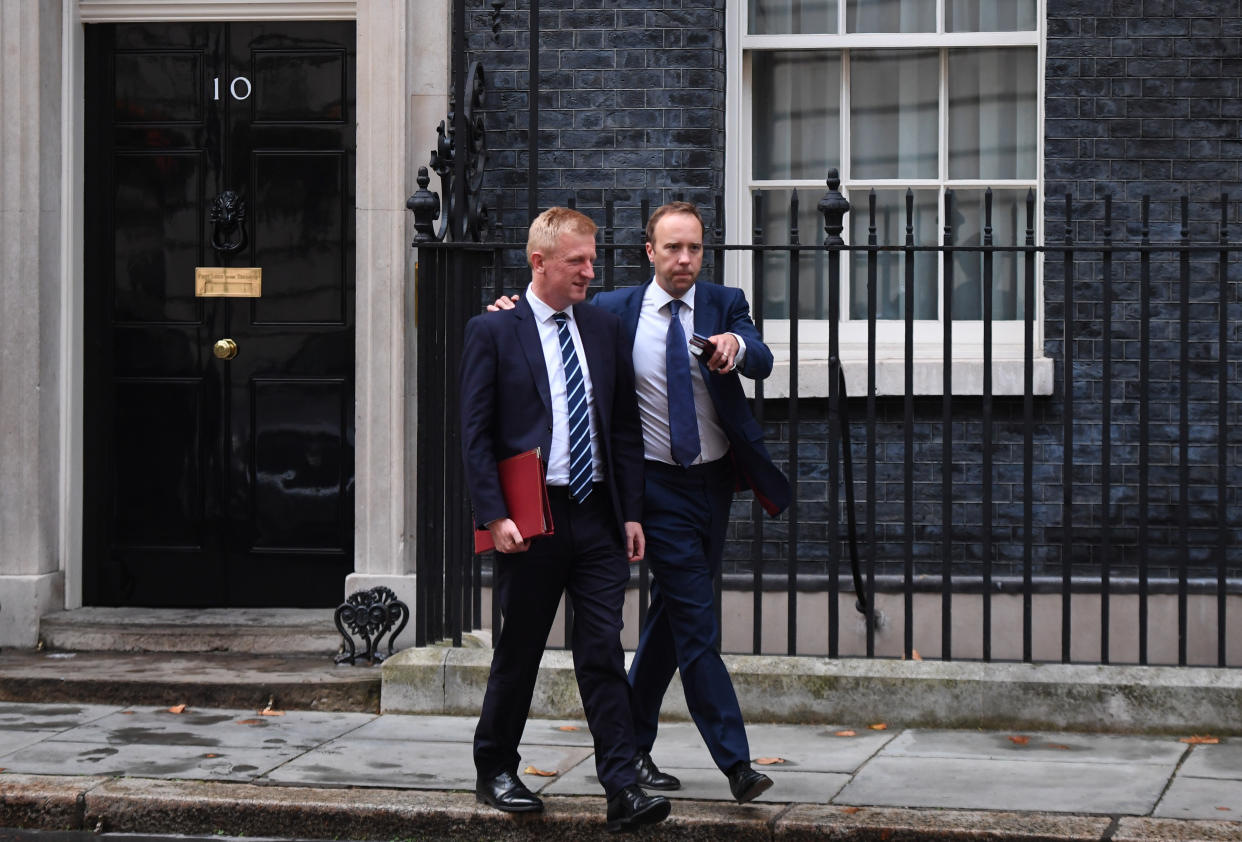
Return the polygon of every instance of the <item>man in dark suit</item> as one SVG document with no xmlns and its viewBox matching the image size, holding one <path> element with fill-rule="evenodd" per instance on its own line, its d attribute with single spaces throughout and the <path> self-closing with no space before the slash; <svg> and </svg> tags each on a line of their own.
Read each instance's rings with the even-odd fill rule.
<svg viewBox="0 0 1242 842">
<path fill-rule="evenodd" d="M 656 737 L 661 702 L 674 672 L 680 670 L 687 706 L 716 765 L 726 774 L 733 797 L 742 804 L 771 788 L 771 779 L 751 768 L 748 740 L 736 694 L 716 647 L 720 632 L 715 616 L 713 579 L 721 564 L 732 496 L 735 488 L 751 488 L 771 516 L 790 505 L 790 483 L 771 460 L 746 400 L 739 375 L 761 380 L 770 374 L 774 360 L 752 321 L 742 289 L 696 283 L 703 257 L 703 223 L 695 205 L 676 201 L 658 208 L 648 220 L 646 249 L 654 271 L 653 281 L 644 286 L 598 294 L 593 303 L 618 315 L 632 346 L 646 459 L 643 521 L 653 582 L 651 603 L 630 670 L 638 754 L 634 762 L 641 783 L 651 788 L 677 789 L 681 782 L 658 769 L 649 756 Z M 706 347 L 692 356 L 686 342 L 694 335 L 706 338 Z"/>
<path fill-rule="evenodd" d="M 594 742 L 597 773 L 608 800 L 607 829 L 624 830 L 664 820 L 671 808 L 666 798 L 648 795 L 639 787 L 632 761 L 637 751 L 620 633 L 628 564 L 643 557 L 645 542 L 641 525 L 643 453 L 630 354 L 617 316 L 583 303 L 593 274 L 596 226 L 587 216 L 566 208 L 550 208 L 532 222 L 526 247 L 532 280 L 522 301 L 510 312 L 484 313 L 468 322 L 461 371 L 461 414 L 464 459 L 476 525 L 489 529 L 496 548 L 494 588 L 503 616 L 474 743 L 478 801 L 508 812 L 541 811 L 543 804 L 518 778 L 519 748 L 540 661 L 562 593 L 568 590 L 575 612 L 572 647 L 578 684 Z M 505 505 L 496 465 L 501 459 L 538 447 L 547 457 L 547 483 L 555 534 L 532 539 L 520 534 Z"/>
<path fill-rule="evenodd" d="M 790 504 L 792 488 L 766 452 L 761 430 L 746 401 L 739 374 L 757 380 L 769 376 L 774 360 L 751 320 L 745 295 L 740 289 L 695 283 L 702 265 L 703 223 L 695 205 L 676 201 L 658 208 L 648 220 L 646 249 L 654 271 L 653 281 L 643 286 L 597 294 L 593 303 L 620 316 L 634 363 L 646 458 L 643 520 L 653 581 L 651 604 L 630 671 L 638 752 L 633 761 L 641 785 L 654 789 L 679 789 L 679 779 L 660 771 L 651 758 L 662 700 L 673 675 L 679 668 L 688 708 L 716 764 L 727 776 L 733 797 L 741 804 L 752 800 L 772 786 L 771 779 L 751 768 L 748 743 L 736 693 L 716 647 L 720 632 L 715 618 L 713 579 L 721 564 L 732 494 L 736 488 L 752 488 L 767 512 L 775 517 Z M 695 358 L 688 349 L 693 334 L 706 338 L 706 348 Z M 515 306 L 504 298 L 494 305 L 503 308 Z"/>
</svg>

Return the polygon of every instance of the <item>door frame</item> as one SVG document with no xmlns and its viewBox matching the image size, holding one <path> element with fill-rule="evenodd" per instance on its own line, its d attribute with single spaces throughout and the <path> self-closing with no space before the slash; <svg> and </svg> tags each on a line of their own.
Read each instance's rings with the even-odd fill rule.
<svg viewBox="0 0 1242 842">
<path fill-rule="evenodd" d="M 355 573 L 409 581 L 408 604 L 413 604 L 413 545 L 403 537 L 414 534 L 412 458 L 399 457 L 413 441 L 413 328 L 404 317 L 415 264 L 405 200 L 417 187 L 413 177 L 435 144 L 435 127 L 448 111 L 450 0 L 429 9 L 425 0 L 111 0 L 62 0 L 61 89 L 62 160 L 59 191 L 61 232 L 60 415 L 59 567 L 64 576 L 64 609 L 80 608 L 84 598 L 83 539 L 84 341 L 84 159 L 84 24 L 126 22 L 268 20 L 356 20 L 356 44 L 371 47 L 357 50 L 357 146 L 355 170 L 356 301 L 355 344 Z M 409 35 L 438 30 L 443 37 L 413 50 Z M 392 190 L 392 172 L 404 173 L 401 192 Z"/>
</svg>

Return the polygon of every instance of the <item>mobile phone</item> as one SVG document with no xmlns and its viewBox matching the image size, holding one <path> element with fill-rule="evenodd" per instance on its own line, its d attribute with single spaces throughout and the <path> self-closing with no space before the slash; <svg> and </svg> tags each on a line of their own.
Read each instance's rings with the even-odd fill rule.
<svg viewBox="0 0 1242 842">
<path fill-rule="evenodd" d="M 690 352 L 698 356 L 706 355 L 710 358 L 715 352 L 715 345 L 708 338 L 694 332 L 689 340 Z"/>
</svg>

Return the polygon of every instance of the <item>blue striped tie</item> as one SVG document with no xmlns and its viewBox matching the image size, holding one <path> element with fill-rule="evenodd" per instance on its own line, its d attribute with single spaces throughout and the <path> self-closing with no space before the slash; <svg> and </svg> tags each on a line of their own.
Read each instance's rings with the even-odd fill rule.
<svg viewBox="0 0 1242 842">
<path fill-rule="evenodd" d="M 580 365 L 568 324 L 567 315 L 563 312 L 556 312 L 553 317 L 557 323 L 558 335 L 566 381 L 566 396 L 569 425 L 569 448 L 570 452 L 569 489 L 572 498 L 579 503 L 584 502 L 592 491 L 593 467 L 588 414 L 589 409 L 586 397 L 585 386 Z"/>
</svg>

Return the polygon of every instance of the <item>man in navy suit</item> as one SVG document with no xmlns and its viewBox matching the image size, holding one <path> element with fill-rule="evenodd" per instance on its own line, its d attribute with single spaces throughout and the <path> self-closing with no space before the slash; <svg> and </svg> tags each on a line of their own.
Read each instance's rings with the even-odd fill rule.
<svg viewBox="0 0 1242 842">
<path fill-rule="evenodd" d="M 646 458 L 643 521 L 653 582 L 652 600 L 630 671 L 638 752 L 633 761 L 641 785 L 654 789 L 678 789 L 681 782 L 658 769 L 651 758 L 662 700 L 673 674 L 680 668 L 688 708 L 717 766 L 726 774 L 734 798 L 741 804 L 752 800 L 773 785 L 769 777 L 752 769 L 742 714 L 729 675 L 715 647 L 720 633 L 715 617 L 713 579 L 721 564 L 730 505 L 735 488 L 751 488 L 771 516 L 789 506 L 792 490 L 763 445 L 762 432 L 747 404 L 739 375 L 761 380 L 771 373 L 773 358 L 751 320 L 745 295 L 740 289 L 695 283 L 703 262 L 703 223 L 695 205 L 678 201 L 658 208 L 648 220 L 646 249 L 655 274 L 647 285 L 598 294 L 592 303 L 618 315 L 632 351 Z M 707 349 L 694 358 L 687 345 L 693 333 L 707 338 Z M 497 307 L 513 306 L 511 301 L 500 300 Z"/>
<path fill-rule="evenodd" d="M 792 493 L 786 477 L 773 464 L 746 399 L 738 374 L 759 380 L 769 375 L 774 361 L 751 319 L 743 290 L 697 282 L 703 258 L 703 222 L 695 205 L 678 201 L 658 208 L 648 220 L 646 248 L 655 278 L 645 286 L 599 294 L 593 303 L 618 315 L 632 344 L 646 461 L 643 521 L 653 582 L 651 603 L 630 670 L 638 754 L 635 763 L 640 783 L 651 788 L 676 789 L 679 780 L 659 771 L 649 756 L 656 737 L 661 702 L 673 674 L 679 669 L 688 708 L 716 765 L 727 775 L 733 797 L 742 804 L 771 788 L 771 779 L 752 769 L 743 719 L 730 677 L 716 647 L 720 632 L 715 616 L 713 579 L 721 564 L 734 487 L 751 488 L 771 515 L 786 509 Z M 708 346 L 697 357 L 669 338 L 674 335 L 707 337 Z M 688 394 L 678 403 L 678 390 Z"/>
<path fill-rule="evenodd" d="M 596 226 L 587 216 L 566 208 L 550 208 L 530 225 L 527 248 L 532 280 L 522 301 L 512 311 L 481 314 L 468 322 L 461 371 L 461 414 L 464 459 L 476 526 L 488 528 L 496 548 L 494 588 L 505 621 L 498 636 L 474 744 L 477 800 L 508 812 L 541 811 L 543 804 L 518 778 L 519 744 L 529 710 L 539 664 L 562 593 L 568 590 L 575 612 L 572 645 L 576 676 L 595 747 L 596 770 L 608 800 L 607 829 L 625 830 L 663 820 L 671 811 L 667 798 L 647 795 L 639 786 L 632 762 L 637 750 L 620 634 L 629 563 L 643 558 L 645 543 L 641 526 L 643 453 L 629 348 L 617 316 L 583 303 L 593 274 Z M 520 533 L 505 505 L 496 465 L 501 459 L 535 448 L 547 455 L 547 483 L 555 534 L 530 539 Z"/>
</svg>

